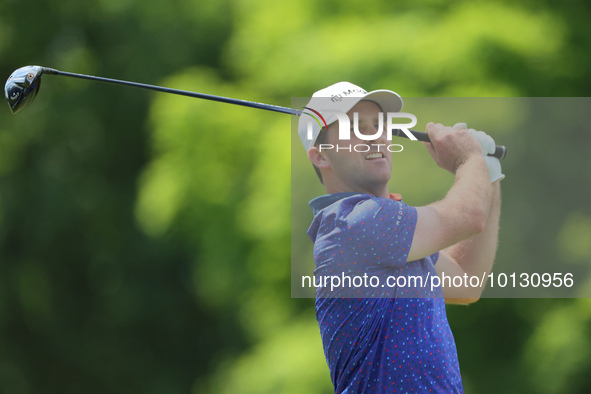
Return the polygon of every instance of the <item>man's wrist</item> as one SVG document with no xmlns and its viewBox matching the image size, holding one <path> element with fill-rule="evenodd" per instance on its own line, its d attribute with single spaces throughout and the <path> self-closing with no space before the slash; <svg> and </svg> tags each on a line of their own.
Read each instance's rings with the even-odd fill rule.
<svg viewBox="0 0 591 394">
<path fill-rule="evenodd" d="M 488 167 L 486 162 L 482 153 L 473 152 L 466 155 L 463 159 L 457 166 L 454 172 L 453 171 L 454 175 L 458 175 L 458 172 L 461 172 L 464 167 L 476 166 L 476 168 L 480 167 L 484 171 L 485 169 L 488 174 Z"/>
</svg>

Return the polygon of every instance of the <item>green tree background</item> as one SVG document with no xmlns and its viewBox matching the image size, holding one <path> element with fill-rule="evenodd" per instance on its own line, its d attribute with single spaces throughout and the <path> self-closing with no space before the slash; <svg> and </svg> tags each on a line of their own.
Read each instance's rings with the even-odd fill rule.
<svg viewBox="0 0 591 394">
<path fill-rule="evenodd" d="M 310 299 L 290 298 L 290 204 L 293 191 L 290 180 L 290 117 L 274 113 L 57 77 L 47 77 L 36 103 L 18 116 L 0 110 L 0 393 L 330 393 L 331 386 Z M 5 0 L 0 4 L 0 75 L 8 77 L 15 68 L 30 64 L 289 106 L 292 97 L 304 97 L 331 83 L 346 79 L 369 89 L 390 88 L 407 97 L 445 96 L 480 97 L 587 97 L 591 89 L 591 36 L 588 24 L 591 6 L 585 1 L 388 1 L 334 0 L 287 2 L 252 0 L 192 1 L 73 0 L 20 2 Z M 448 314 L 457 343 L 467 393 L 582 393 L 591 391 L 591 301 L 583 299 L 484 299 L 469 307 L 449 307 Z M 579 267 L 591 261 L 589 125 L 567 130 L 542 128 L 531 134 L 503 133 L 498 142 L 509 146 L 509 156 L 504 163 L 504 204 L 499 259 L 524 259 L 534 265 L 540 260 L 556 261 L 557 267 Z M 450 178 L 431 172 L 432 162 L 418 151 L 411 159 L 417 174 L 401 181 L 404 197 L 421 204 L 440 197 Z"/>
</svg>

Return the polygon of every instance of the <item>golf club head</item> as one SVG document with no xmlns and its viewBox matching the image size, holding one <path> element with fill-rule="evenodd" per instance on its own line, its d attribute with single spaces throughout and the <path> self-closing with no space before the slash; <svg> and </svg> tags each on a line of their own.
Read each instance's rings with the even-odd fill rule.
<svg viewBox="0 0 591 394">
<path fill-rule="evenodd" d="M 41 76 L 44 72 L 44 68 L 40 66 L 26 66 L 18 69 L 13 72 L 6 82 L 5 87 L 5 97 L 13 114 L 15 114 L 27 107 L 35 98 L 39 90 L 41 81 Z"/>
</svg>

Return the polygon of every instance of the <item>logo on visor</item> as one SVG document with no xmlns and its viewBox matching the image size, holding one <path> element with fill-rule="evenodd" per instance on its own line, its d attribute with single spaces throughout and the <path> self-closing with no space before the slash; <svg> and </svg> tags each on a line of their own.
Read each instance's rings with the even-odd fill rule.
<svg viewBox="0 0 591 394">
<path fill-rule="evenodd" d="M 303 116 L 305 114 L 311 117 L 317 122 L 321 130 L 324 126 L 328 130 L 328 126 L 326 121 L 322 115 L 317 111 L 313 109 L 308 107 L 303 108 L 313 112 L 313 113 L 318 116 L 316 117 L 312 114 L 305 112 L 302 113 Z M 311 127 L 308 127 L 308 135 L 307 137 L 310 141 L 313 137 L 312 136 L 312 131 Z M 322 123 L 320 121 L 321 119 Z"/>
</svg>

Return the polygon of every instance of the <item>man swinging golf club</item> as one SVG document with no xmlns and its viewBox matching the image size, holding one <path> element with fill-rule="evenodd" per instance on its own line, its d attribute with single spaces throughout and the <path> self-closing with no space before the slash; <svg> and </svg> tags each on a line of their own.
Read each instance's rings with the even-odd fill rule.
<svg viewBox="0 0 591 394">
<path fill-rule="evenodd" d="M 393 153 L 387 137 L 385 114 L 402 110 L 402 100 L 395 92 L 384 90 L 368 92 L 348 82 L 341 82 L 314 93 L 306 108 L 323 120 L 316 123 L 301 115 L 299 122 L 299 136 L 327 194 L 309 202 L 315 216 L 307 232 L 314 243 L 315 277 L 339 277 L 339 286 L 324 286 L 317 288 L 316 311 L 325 354 L 336 393 L 462 393 L 463 389 L 455 343 L 446 316 L 445 302 L 470 303 L 479 299 L 496 253 L 500 207 L 500 180 L 504 178 L 498 158 L 487 156 L 495 147 L 494 140 L 483 132 L 467 128 L 466 124 L 459 123 L 451 127 L 430 123 L 426 127 L 431 143 L 423 143 L 437 165 L 455 175 L 455 181 L 444 198 L 426 206 L 414 207 L 402 202 L 401 197 L 389 190 Z M 374 281 L 357 287 L 355 280 L 369 275 Z M 402 170 L 402 156 L 398 156 L 393 170 Z M 339 114 L 346 114 L 350 121 L 345 123 Z M 469 278 L 481 278 L 477 285 Z M 451 279 L 464 278 L 461 283 Z M 350 124 L 350 130 L 340 130 Z"/>
<path fill-rule="evenodd" d="M 400 196 L 389 192 L 388 188 L 392 167 L 393 144 L 389 143 L 394 126 L 380 114 L 396 113 L 402 109 L 402 100 L 395 92 L 383 90 L 368 93 L 351 83 L 338 83 L 316 93 L 304 111 L 236 99 L 100 77 L 72 73 L 36 66 L 27 66 L 16 70 L 5 83 L 5 95 L 12 113 L 18 113 L 32 103 L 38 92 L 43 74 L 100 81 L 301 116 L 299 120 L 299 133 L 307 153 L 328 193 L 310 202 L 315 216 L 308 233 L 314 242 L 315 276 L 339 279 L 339 286 L 317 288 L 316 312 L 326 356 L 336 393 L 385 392 L 463 392 L 454 340 L 447 322 L 444 301 L 466 303 L 478 300 L 495 256 L 500 210 L 500 181 L 503 177 L 499 161 L 506 153 L 505 146 L 497 146 L 489 136 L 458 123 L 453 128 L 431 123 L 426 126 L 427 135 L 412 130 L 425 144 L 436 164 L 455 174 L 455 182 L 444 199 L 424 207 L 412 207 L 402 202 Z M 369 276 L 370 281 L 360 288 L 355 280 Z M 320 116 L 321 122 L 310 122 L 310 114 Z"/>
</svg>

